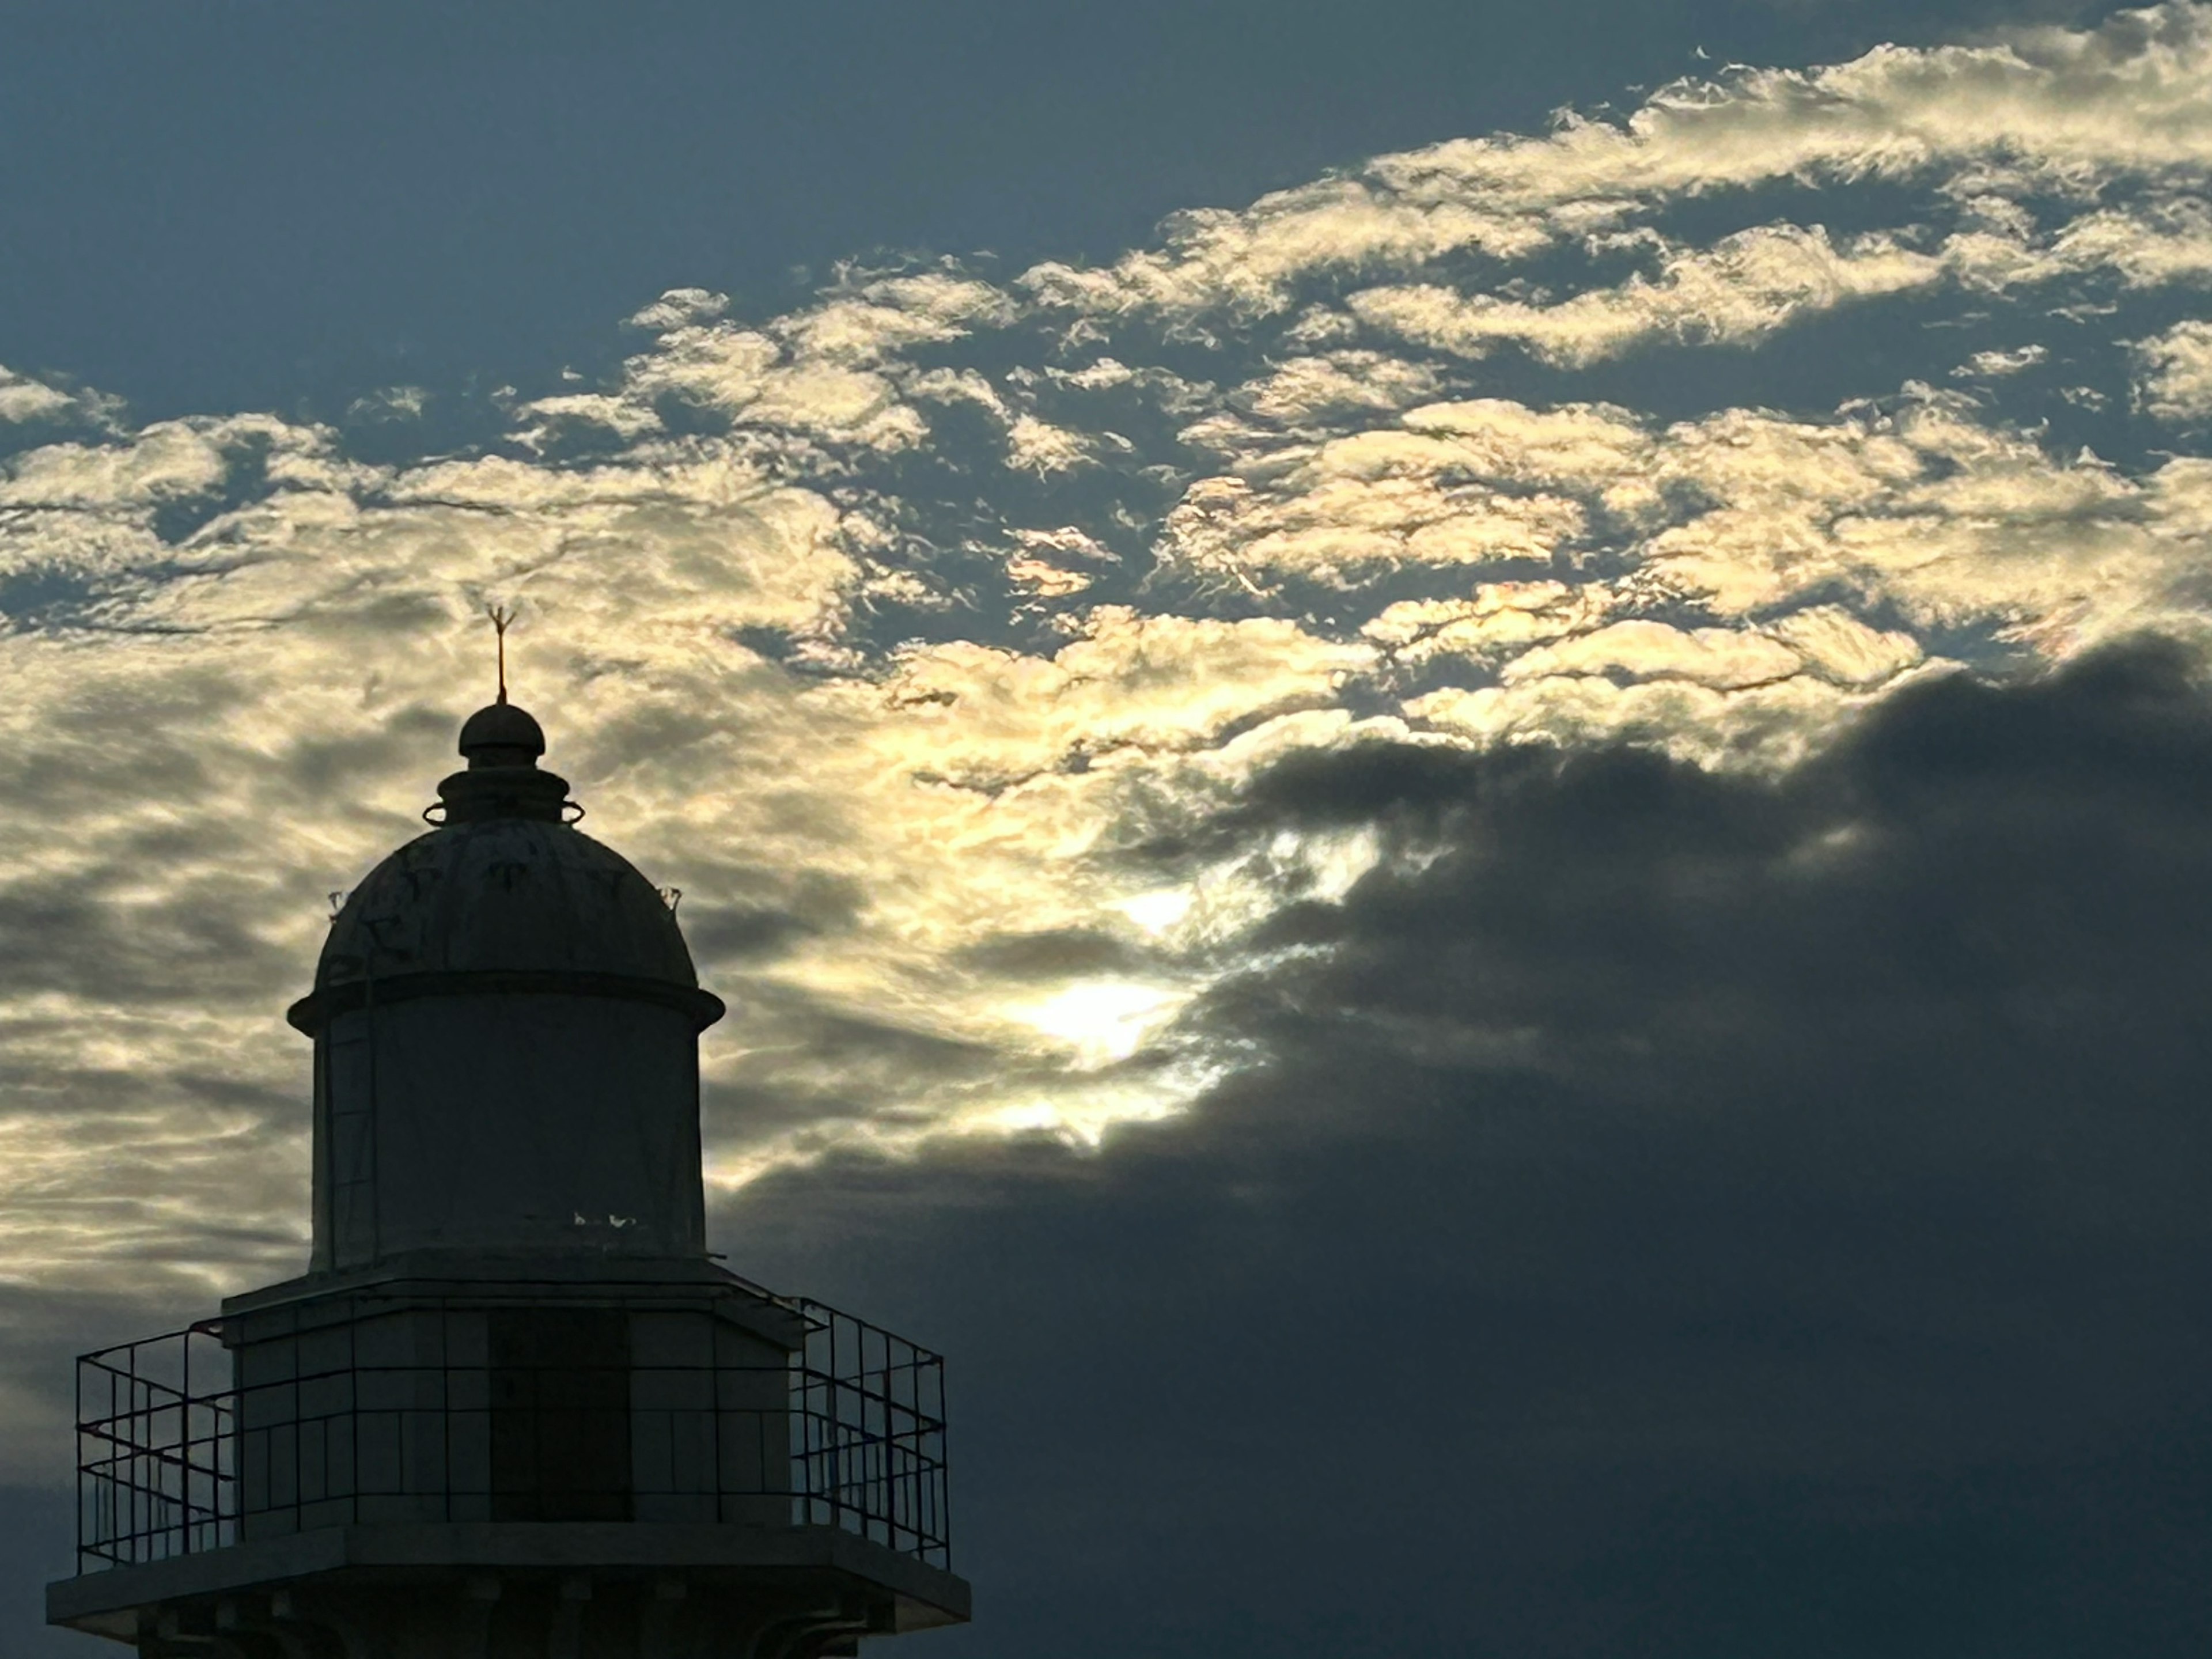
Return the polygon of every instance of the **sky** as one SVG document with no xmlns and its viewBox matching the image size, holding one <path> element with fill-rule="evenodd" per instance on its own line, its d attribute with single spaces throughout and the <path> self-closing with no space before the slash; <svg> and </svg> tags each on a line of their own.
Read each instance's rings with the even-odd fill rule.
<svg viewBox="0 0 2212 1659">
<path fill-rule="evenodd" d="M 724 1019 L 702 1047 L 711 1231 L 735 1267 L 907 1332 L 950 1357 L 956 1565 L 977 1586 L 975 1625 L 910 1640 L 939 1656 L 1443 1652 L 1696 1659 L 2199 1654 L 2212 1627 L 2212 1147 L 2205 1003 L 2212 993 L 2212 6 L 1742 4 L 513 6 L 287 9 L 0 5 L 0 1656 L 94 1650 L 36 1627 L 38 1582 L 68 1567 L 70 1354 L 176 1325 L 305 1260 L 307 1052 L 280 1013 L 306 987 L 335 898 L 409 835 L 490 679 L 486 605 L 514 607 L 511 677 L 599 834 L 668 888 Z"/>
</svg>

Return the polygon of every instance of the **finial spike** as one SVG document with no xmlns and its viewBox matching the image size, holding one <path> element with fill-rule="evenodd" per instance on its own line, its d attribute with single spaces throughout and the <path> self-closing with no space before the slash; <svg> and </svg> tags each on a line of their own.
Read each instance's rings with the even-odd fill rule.
<svg viewBox="0 0 2212 1659">
<path fill-rule="evenodd" d="M 487 614 L 495 628 L 497 668 L 497 704 L 505 705 L 508 701 L 505 669 L 504 641 L 506 631 L 514 618 L 516 612 L 503 605 L 487 605 Z"/>
</svg>

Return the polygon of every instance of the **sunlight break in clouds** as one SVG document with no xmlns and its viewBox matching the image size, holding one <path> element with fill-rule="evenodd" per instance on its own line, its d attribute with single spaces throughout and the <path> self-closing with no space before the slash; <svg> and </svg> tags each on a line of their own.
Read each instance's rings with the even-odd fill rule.
<svg viewBox="0 0 2212 1659">
<path fill-rule="evenodd" d="M 1454 141 L 1164 228 L 1159 241 L 1103 267 L 854 266 L 790 315 L 748 318 L 710 288 L 675 288 L 629 319 L 629 356 L 605 382 L 525 392 L 502 440 L 460 453 L 366 461 L 332 428 L 251 412 L 137 424 L 100 396 L 0 372 L 0 1023 L 12 1064 L 1 1215 L 10 1280 L 94 1295 L 141 1283 L 147 1259 L 222 1284 L 289 1267 L 303 1237 L 306 1054 L 276 1016 L 306 986 L 333 892 L 416 829 L 463 715 L 486 695 L 485 602 L 520 605 L 516 681 L 599 833 L 674 888 L 704 976 L 732 1006 L 705 1048 L 710 1168 L 726 1190 L 781 1164 L 858 1146 L 894 1156 L 940 1135 L 1050 1135 L 1092 1145 L 1119 1124 L 1174 1115 L 1250 1056 L 1206 1029 L 1202 994 L 1235 982 L 1286 902 L 1334 903 L 1393 851 L 1358 829 L 1225 857 L 1197 832 L 1284 757 L 1382 738 L 1435 744 L 1644 743 L 1716 768 L 1786 766 L 1903 684 L 1945 672 L 2030 673 L 2135 629 L 2204 635 L 2212 465 L 2176 448 L 2212 406 L 2204 289 L 2212 280 L 2212 13 L 2171 5 L 2101 26 L 1668 87 L 1626 119 Z"/>
</svg>

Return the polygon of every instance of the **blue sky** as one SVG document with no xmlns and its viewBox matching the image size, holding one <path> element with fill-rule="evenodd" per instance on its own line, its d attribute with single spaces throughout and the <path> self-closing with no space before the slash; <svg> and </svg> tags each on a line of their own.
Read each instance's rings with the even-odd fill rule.
<svg viewBox="0 0 2212 1659">
<path fill-rule="evenodd" d="M 154 416 L 250 407 L 331 417 L 362 392 L 398 379 L 463 387 L 540 381 L 562 364 L 604 365 L 611 324 L 668 287 L 700 283 L 740 295 L 750 310 L 784 310 L 840 260 L 880 252 L 994 252 L 1016 269 L 1042 258 L 1109 258 L 1179 209 L 1234 205 L 1377 153 L 1492 130 L 1535 130 L 1556 107 L 1620 101 L 1711 60 L 1790 63 L 1844 58 L 1881 40 L 1933 39 L 2022 15 L 2004 6 L 1473 6 L 835 4 L 805 9 L 659 3 L 293 8 L 222 0 L 183 9 L 9 4 L 0 140 L 21 158 L 3 187 L 9 245 L 0 258 L 0 362 L 92 380 Z"/>
<path fill-rule="evenodd" d="M 2212 631 L 2212 10 L 1577 4 L 1520 9 L 1285 6 L 0 8 L 0 1289 L 5 1515 L 20 1600 L 59 1560 L 70 1351 L 174 1323 L 297 1266 L 306 1234 L 306 1056 L 277 1014 L 304 986 L 337 892 L 409 833 L 487 676 L 486 604 L 515 606 L 514 680 L 602 836 L 672 887 L 705 981 L 733 1008 L 705 1044 L 707 1158 L 718 1245 L 755 1278 L 845 1302 L 951 1352 L 959 1511 L 985 1617 L 945 1652 L 1315 1652 L 1493 1639 L 1511 1654 L 2191 1652 L 2206 1610 L 2197 1483 L 2212 1460 L 2203 1387 L 2202 855 Z"/>
</svg>

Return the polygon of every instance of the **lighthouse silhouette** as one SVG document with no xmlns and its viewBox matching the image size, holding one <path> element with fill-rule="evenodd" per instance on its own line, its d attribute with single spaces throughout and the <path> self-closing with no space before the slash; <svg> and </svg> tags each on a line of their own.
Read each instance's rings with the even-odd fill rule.
<svg viewBox="0 0 2212 1659">
<path fill-rule="evenodd" d="M 724 1006 L 699 984 L 671 902 L 620 854 L 581 832 L 567 781 L 538 764 L 546 745 L 538 721 L 507 699 L 502 650 L 500 696 L 461 727 L 462 769 L 440 783 L 428 831 L 392 853 L 344 900 L 292 1025 L 313 1040 L 313 1253 L 304 1275 L 224 1301 L 218 1318 L 80 1358 L 78 1574 L 47 1587 L 49 1621 L 132 1644 L 145 1659 L 792 1659 L 856 1652 L 860 1638 L 965 1621 L 970 1591 L 950 1568 L 942 1360 L 908 1340 L 817 1303 L 772 1293 L 726 1269 L 706 1249 L 696 1039 Z"/>
</svg>

